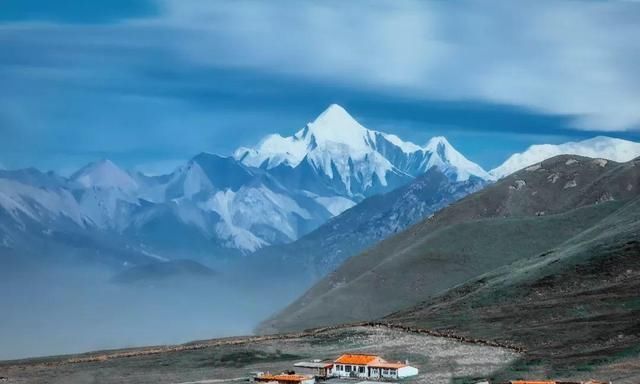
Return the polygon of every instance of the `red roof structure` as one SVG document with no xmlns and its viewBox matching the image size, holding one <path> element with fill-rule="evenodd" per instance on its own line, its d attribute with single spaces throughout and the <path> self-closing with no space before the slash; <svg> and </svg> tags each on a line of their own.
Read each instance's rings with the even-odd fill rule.
<svg viewBox="0 0 640 384">
<path fill-rule="evenodd" d="M 334 363 L 340 364 L 363 365 L 367 365 L 381 359 L 377 355 L 359 354 L 342 354 Z"/>
<path fill-rule="evenodd" d="M 408 365 L 398 362 L 398 363 L 389 362 L 376 355 L 366 354 L 344 354 L 339 357 L 335 362 L 336 364 L 357 365 L 367 366 L 375 368 L 392 369 L 399 369 Z"/>
</svg>

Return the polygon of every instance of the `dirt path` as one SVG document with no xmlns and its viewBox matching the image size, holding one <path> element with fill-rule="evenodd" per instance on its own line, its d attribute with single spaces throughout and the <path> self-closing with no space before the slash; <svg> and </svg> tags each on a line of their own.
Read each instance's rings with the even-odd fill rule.
<svg viewBox="0 0 640 384">
<path fill-rule="evenodd" d="M 247 381 L 251 378 L 247 377 L 238 377 L 240 378 L 224 379 L 212 379 L 206 380 L 192 381 L 177 383 L 174 384 L 206 384 L 223 383 L 238 382 L 243 381 Z"/>
</svg>

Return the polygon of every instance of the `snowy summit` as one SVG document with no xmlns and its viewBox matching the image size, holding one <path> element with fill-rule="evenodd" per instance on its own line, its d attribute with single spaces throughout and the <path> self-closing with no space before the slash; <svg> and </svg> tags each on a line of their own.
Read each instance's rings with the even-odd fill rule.
<svg viewBox="0 0 640 384">
<path fill-rule="evenodd" d="M 366 138 L 368 130 L 357 122 L 345 109 L 336 104 L 332 104 L 312 122 L 292 136 L 284 137 L 278 134 L 273 134 L 266 137 L 254 148 L 241 147 L 236 151 L 234 156 L 248 166 L 272 168 L 283 163 L 287 165 L 295 167 L 311 152 L 319 147 L 323 149 L 332 145 L 343 145 L 351 151 L 367 151 L 368 147 Z"/>
<path fill-rule="evenodd" d="M 478 165 L 470 161 L 452 147 L 444 137 L 437 137 L 430 140 L 426 146 L 422 147 L 393 135 L 365 128 L 350 115 L 344 108 L 336 104 L 332 104 L 314 120 L 292 136 L 269 135 L 253 148 L 242 147 L 235 152 L 234 157 L 249 166 L 270 169 L 280 166 L 298 167 L 305 161 L 315 170 L 333 180 L 336 176 L 353 193 L 357 190 L 366 190 L 378 184 L 388 186 L 390 177 L 395 178 L 415 177 L 433 167 L 437 167 L 446 174 L 459 181 L 465 180 L 472 176 L 491 180 L 491 176 Z M 359 188 L 351 188 L 354 183 L 361 183 Z"/>
</svg>

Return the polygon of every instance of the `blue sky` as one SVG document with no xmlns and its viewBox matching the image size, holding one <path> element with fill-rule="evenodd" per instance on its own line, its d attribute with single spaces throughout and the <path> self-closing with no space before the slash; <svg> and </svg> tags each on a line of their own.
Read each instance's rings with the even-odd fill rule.
<svg viewBox="0 0 640 384">
<path fill-rule="evenodd" d="M 603 134 L 640 141 L 640 38 L 640 2 L 631 1 L 493 1 L 489 2 L 357 1 L 352 2 L 157 0 L 2 0 L 0 14 L 0 163 L 7 167 L 33 166 L 67 172 L 89 161 L 107 157 L 126 167 L 161 172 L 203 150 L 228 155 L 238 146 L 252 144 L 268 133 L 292 134 L 331 103 L 340 103 L 367 127 L 394 133 L 420 144 L 433 135 L 445 135 L 466 156 L 487 168 L 495 167 L 511 153 L 536 143 L 556 143 Z"/>
</svg>

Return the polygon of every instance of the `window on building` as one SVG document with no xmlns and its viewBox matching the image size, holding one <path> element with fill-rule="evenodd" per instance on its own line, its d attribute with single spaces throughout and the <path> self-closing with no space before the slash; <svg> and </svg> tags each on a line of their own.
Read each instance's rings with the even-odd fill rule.
<svg viewBox="0 0 640 384">
<path fill-rule="evenodd" d="M 351 372 L 351 368 L 353 367 L 350 366 L 345 366 L 345 371 L 347 372 Z"/>
<path fill-rule="evenodd" d="M 365 373 L 365 367 L 359 367 L 359 373 Z"/>
</svg>

